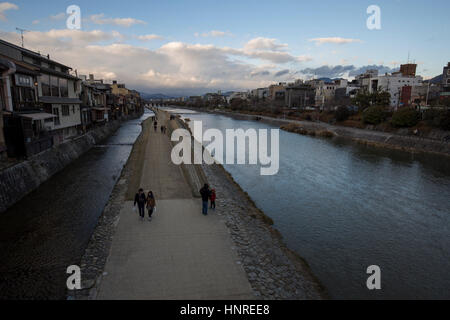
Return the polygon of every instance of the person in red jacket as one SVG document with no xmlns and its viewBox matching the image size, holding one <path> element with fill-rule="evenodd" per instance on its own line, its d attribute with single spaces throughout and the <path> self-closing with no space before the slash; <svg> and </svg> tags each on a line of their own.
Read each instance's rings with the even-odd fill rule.
<svg viewBox="0 0 450 320">
<path fill-rule="evenodd" d="M 216 191 L 217 190 L 213 189 L 211 191 L 210 197 L 211 205 L 211 209 L 216 209 Z"/>
</svg>

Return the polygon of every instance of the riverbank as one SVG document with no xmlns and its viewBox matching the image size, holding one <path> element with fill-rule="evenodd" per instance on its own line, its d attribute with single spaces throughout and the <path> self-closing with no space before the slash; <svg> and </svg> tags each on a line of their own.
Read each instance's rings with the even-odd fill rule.
<svg viewBox="0 0 450 320">
<path fill-rule="evenodd" d="M 196 111 L 225 115 L 236 119 L 258 121 L 284 128 L 288 131 L 297 133 L 332 138 L 350 140 L 356 143 L 369 146 L 404 151 L 410 153 L 427 153 L 450 156 L 450 141 L 417 137 L 415 136 L 402 135 L 373 130 L 363 129 L 327 124 L 328 123 L 283 119 L 265 116 L 252 115 L 240 113 L 217 110 L 212 111 L 195 109 L 190 109 Z"/>
<path fill-rule="evenodd" d="M 27 160 L 19 163 L 0 171 L 0 214 L 5 211 L 26 196 L 35 190 L 41 185 L 63 169 L 88 151 L 95 145 L 109 137 L 116 132 L 123 122 L 137 117 L 129 117 L 125 119 L 109 122 L 105 126 L 99 127 L 79 137 L 61 144 L 34 156 Z"/>
<path fill-rule="evenodd" d="M 219 252 L 211 251 L 204 264 L 209 265 L 215 260 L 221 260 L 226 266 L 230 261 L 219 256 L 223 255 L 236 256 L 237 261 L 225 268 L 217 266 L 211 269 L 217 276 L 203 291 L 186 293 L 184 297 L 189 299 L 217 298 L 216 292 L 243 292 L 236 289 L 218 290 L 222 287 L 228 287 L 234 283 L 230 280 L 236 266 L 241 268 L 251 286 L 254 298 L 265 299 L 321 299 L 326 297 L 325 291 L 318 283 L 303 260 L 286 248 L 278 232 L 270 226 L 270 222 L 224 170 L 219 166 L 202 166 L 202 170 L 212 186 L 219 190 L 218 210 L 212 213 L 208 220 L 202 219 L 198 213 L 194 212 L 190 219 L 196 220 L 194 229 L 206 222 L 209 226 L 203 226 L 202 230 L 222 230 L 221 224 L 232 241 L 232 250 L 221 248 Z M 105 297 L 104 280 L 115 276 L 110 273 L 118 249 L 111 248 L 112 241 L 116 241 L 116 247 L 121 245 L 117 241 L 126 230 L 117 232 L 120 223 L 132 223 L 129 227 L 134 227 L 134 218 L 131 222 L 126 201 L 129 182 L 135 179 L 138 167 L 143 166 L 141 152 L 143 146 L 149 143 L 149 136 L 144 133 L 135 144 L 130 158 L 117 185 L 93 236 L 81 264 L 84 290 L 71 294 L 69 298 L 80 299 L 93 299 Z M 167 202 L 163 200 L 164 205 L 159 206 L 154 219 L 163 219 L 162 216 L 173 214 L 162 210 L 176 201 Z M 158 298 L 159 285 L 153 288 L 149 288 L 148 295 L 140 298 Z M 133 294 L 127 295 L 126 288 L 120 288 L 108 294 L 116 296 L 122 294 L 130 299 Z M 176 284 L 171 283 L 161 284 L 166 291 Z M 178 263 L 199 263 L 186 258 Z M 186 275 L 184 282 L 195 276 L 194 272 Z M 240 287 L 246 281 L 240 280 L 233 285 Z M 185 221 L 183 225 L 184 230 L 193 221 Z M 151 254 L 147 246 L 141 254 Z M 148 124 L 146 122 L 143 132 L 149 131 Z M 227 285 L 220 278 L 229 279 Z M 189 237 L 197 237 L 202 235 L 196 233 Z M 191 204 L 198 206 L 198 199 Z M 171 297 L 181 296 L 179 292 Z M 175 225 L 169 230 L 177 229 Z M 205 248 L 199 251 L 210 251 Z M 153 264 L 147 268 L 155 268 Z M 212 238 L 209 242 L 216 243 Z M 153 272 L 148 272 L 150 278 Z M 189 184 L 185 176 L 185 183 Z M 126 222 L 119 222 L 124 218 Z M 173 266 L 166 266 L 169 270 Z M 167 188 L 159 185 L 158 188 Z M 176 249 L 169 247 L 170 251 Z M 158 228 L 153 231 L 158 233 Z M 150 167 L 155 163 L 149 163 Z M 104 267 L 109 263 L 110 267 Z M 158 259 L 164 258 L 159 255 Z"/>
<path fill-rule="evenodd" d="M 133 148 L 128 160 L 122 171 L 121 175 L 111 194 L 110 199 L 105 208 L 92 235 L 84 254 L 81 260 L 80 265 L 82 275 L 82 290 L 68 292 L 67 296 L 69 300 L 91 300 L 96 298 L 97 294 L 97 289 L 102 280 L 104 268 L 110 251 L 112 240 L 118 224 L 120 212 L 126 199 L 135 197 L 130 190 L 138 185 L 142 166 L 145 147 L 148 141 L 151 124 L 151 117 L 142 123 L 142 131 L 133 146 Z"/>
<path fill-rule="evenodd" d="M 257 207 L 252 199 L 220 164 L 208 165 L 202 164 L 201 169 L 211 187 L 216 189 L 218 196 L 216 213 L 225 221 L 235 245 L 242 263 L 257 298 L 276 300 L 324 299 L 328 297 L 326 290 L 312 272 L 307 262 L 298 254 L 287 247 L 280 232 L 273 227 L 273 220 Z M 190 127 L 178 118 L 178 124 L 186 130 Z"/>
</svg>

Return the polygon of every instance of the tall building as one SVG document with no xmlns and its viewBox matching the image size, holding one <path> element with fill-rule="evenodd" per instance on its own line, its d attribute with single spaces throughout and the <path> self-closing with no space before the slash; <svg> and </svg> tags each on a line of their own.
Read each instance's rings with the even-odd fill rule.
<svg viewBox="0 0 450 320">
<path fill-rule="evenodd" d="M 402 64 L 400 68 L 400 72 L 402 75 L 406 77 L 407 76 L 415 77 L 416 75 L 417 68 L 417 64 Z"/>
</svg>

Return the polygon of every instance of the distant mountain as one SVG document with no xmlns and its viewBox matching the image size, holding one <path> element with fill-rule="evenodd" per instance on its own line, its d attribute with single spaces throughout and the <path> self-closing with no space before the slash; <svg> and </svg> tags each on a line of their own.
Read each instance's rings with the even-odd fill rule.
<svg viewBox="0 0 450 320">
<path fill-rule="evenodd" d="M 330 83 L 335 81 L 336 80 L 340 80 L 343 78 L 336 78 L 332 79 L 327 77 L 322 77 L 324 78 L 320 78 L 317 80 L 324 81 L 326 83 Z"/>
<path fill-rule="evenodd" d="M 163 94 L 153 94 L 141 93 L 141 97 L 144 99 L 148 100 L 157 99 L 170 99 L 175 98 L 177 97 L 170 96 Z"/>
</svg>

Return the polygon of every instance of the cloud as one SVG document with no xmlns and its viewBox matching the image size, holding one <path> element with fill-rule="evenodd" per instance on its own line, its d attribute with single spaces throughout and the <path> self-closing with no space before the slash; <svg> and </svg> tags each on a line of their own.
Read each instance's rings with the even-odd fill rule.
<svg viewBox="0 0 450 320">
<path fill-rule="evenodd" d="M 106 25 L 106 24 L 119 26 L 124 27 L 130 27 L 137 24 L 148 24 L 144 21 L 132 18 L 106 18 L 104 14 L 96 14 L 90 16 L 90 20 L 94 23 L 100 25 Z"/>
<path fill-rule="evenodd" d="M 17 10 L 20 8 L 15 4 L 7 2 L 0 2 L 0 20 L 3 21 L 7 21 L 7 20 L 5 12 L 9 10 Z"/>
<path fill-rule="evenodd" d="M 249 41 L 245 46 L 244 49 L 248 51 L 259 50 L 269 50 L 276 51 L 283 50 L 288 48 L 288 44 L 281 44 L 277 43 L 277 39 L 259 37 Z"/>
<path fill-rule="evenodd" d="M 275 77 L 280 77 L 286 75 L 290 73 L 290 70 L 286 69 L 284 70 L 282 70 L 276 73 L 275 72 Z"/>
<path fill-rule="evenodd" d="M 225 33 L 224 31 L 212 30 L 213 31 L 202 33 L 195 33 L 194 35 L 197 37 L 218 37 L 233 36 L 233 34 L 227 31 Z"/>
<path fill-rule="evenodd" d="M 40 21 L 39 20 L 35 20 L 31 22 L 33 23 L 31 24 L 36 25 L 40 23 Z"/>
<path fill-rule="evenodd" d="M 138 39 L 142 41 L 146 41 L 157 40 L 163 39 L 163 37 L 158 35 L 152 34 L 147 34 L 149 35 L 144 35 L 138 36 Z"/>
<path fill-rule="evenodd" d="M 255 51 L 248 51 L 243 48 L 235 48 L 219 47 L 212 45 L 192 44 L 180 42 L 169 42 L 156 49 L 151 49 L 119 42 L 124 36 L 117 32 L 70 30 L 63 29 L 44 32 L 34 31 L 27 33 L 27 48 L 46 54 L 50 54 L 51 58 L 78 70 L 78 74 L 88 74 L 92 73 L 107 80 L 116 80 L 126 83 L 128 87 L 147 92 L 158 92 L 176 94 L 198 94 L 219 89 L 226 90 L 243 90 L 268 86 L 273 82 L 275 73 L 280 72 L 280 76 L 289 77 L 279 66 L 285 61 L 298 61 L 299 57 L 295 57 L 286 52 L 265 50 Z M 0 38 L 15 43 L 20 43 L 20 36 L 14 32 L 0 32 Z M 271 62 L 265 64 L 259 60 Z"/>
<path fill-rule="evenodd" d="M 358 68 L 353 65 L 341 65 L 331 66 L 325 65 L 320 67 L 314 68 L 307 68 L 300 71 L 300 73 L 310 75 L 314 75 L 320 78 L 324 77 L 333 78 L 337 78 L 346 76 L 353 77 L 364 73 L 370 69 L 374 69 L 378 70 L 380 74 L 390 73 L 398 70 L 392 69 L 386 66 L 380 65 L 369 65 L 363 66 Z"/>
<path fill-rule="evenodd" d="M 308 40 L 311 42 L 315 42 L 317 46 L 318 45 L 329 43 L 334 44 L 339 44 L 358 43 L 362 43 L 362 41 L 358 39 L 353 39 L 337 37 L 329 37 L 325 38 L 316 38 Z"/>
<path fill-rule="evenodd" d="M 275 63 L 280 64 L 291 62 L 303 62 L 312 60 L 312 58 L 308 56 L 294 56 L 286 52 L 288 48 L 288 44 L 282 44 L 278 43 L 277 39 L 266 38 L 258 37 L 249 41 L 244 45 L 243 49 L 238 50 L 234 54 L 241 55 L 248 57 L 260 59 L 271 62 Z"/>
<path fill-rule="evenodd" d="M 368 70 L 374 69 L 372 70 L 378 70 L 379 74 L 381 75 L 386 73 L 390 73 L 399 71 L 399 68 L 391 68 L 387 66 L 381 65 L 366 65 L 355 69 L 349 73 L 349 76 L 353 77 L 364 73 Z"/>
</svg>

